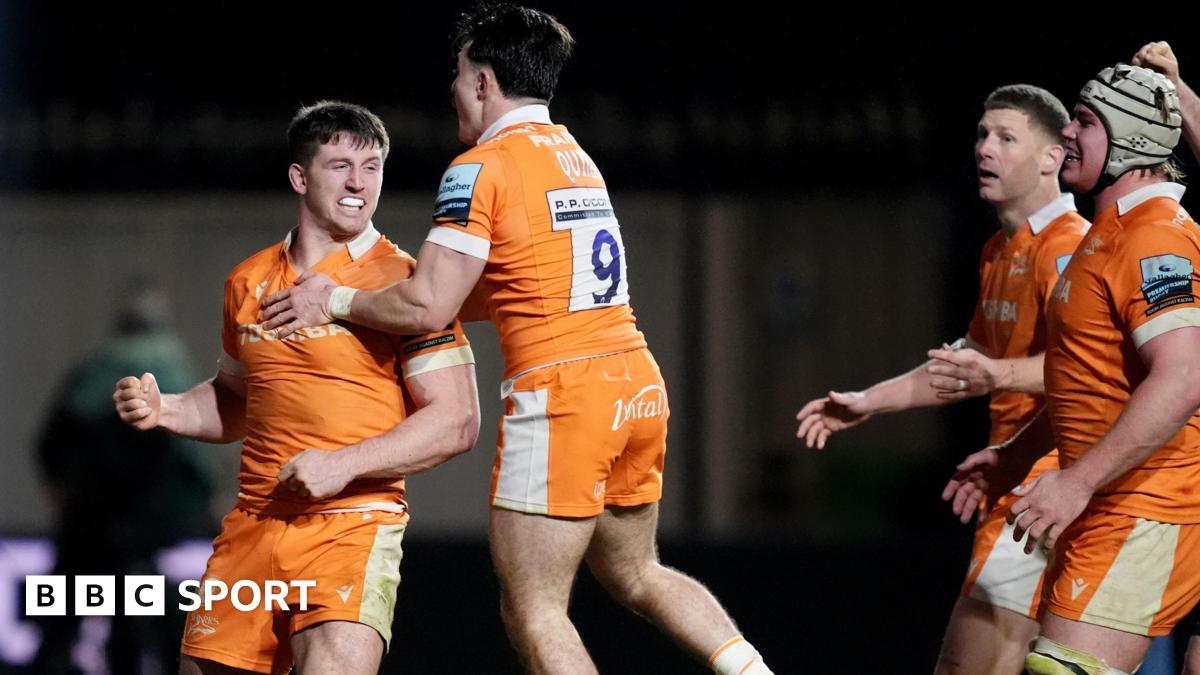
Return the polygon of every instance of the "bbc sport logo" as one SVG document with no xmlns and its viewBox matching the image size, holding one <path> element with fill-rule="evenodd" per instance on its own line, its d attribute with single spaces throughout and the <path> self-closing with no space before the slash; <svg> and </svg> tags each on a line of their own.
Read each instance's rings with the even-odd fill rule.
<svg viewBox="0 0 1200 675">
<path fill-rule="evenodd" d="M 298 595 L 297 610 L 308 610 L 308 591 L 316 586 L 315 580 L 294 580 L 290 582 L 267 580 L 261 585 L 251 580 L 238 580 L 230 586 L 220 579 L 209 578 L 202 580 L 185 580 L 178 584 L 178 591 L 183 600 L 177 604 L 180 611 L 211 611 L 214 603 L 227 600 L 239 611 L 290 611 L 287 598 L 294 588 Z M 115 616 L 117 603 L 116 576 L 80 575 L 73 577 L 74 591 L 73 615 L 78 616 Z M 62 575 L 31 575 L 25 577 L 25 616 L 65 616 L 68 612 L 67 577 Z M 166 581 L 163 575 L 131 575 L 122 577 L 122 589 L 124 601 L 124 614 L 128 616 L 165 616 Z"/>
</svg>

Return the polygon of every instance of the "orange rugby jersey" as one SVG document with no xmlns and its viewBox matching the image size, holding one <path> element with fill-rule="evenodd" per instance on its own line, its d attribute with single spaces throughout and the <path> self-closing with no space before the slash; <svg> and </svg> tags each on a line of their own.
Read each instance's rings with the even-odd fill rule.
<svg viewBox="0 0 1200 675">
<path fill-rule="evenodd" d="M 1076 212 L 1073 195 L 1065 194 L 1031 215 L 1026 223 L 1009 239 L 1001 229 L 986 243 L 981 256 L 981 292 L 968 333 L 971 339 L 982 347 L 994 358 L 1006 359 L 1027 357 L 1046 351 L 1045 308 L 1052 289 L 1090 224 Z M 1044 404 L 1043 396 L 1020 392 L 999 391 L 992 393 L 989 406 L 991 422 L 990 443 L 995 444 L 1008 440 L 1020 430 Z"/>
<path fill-rule="evenodd" d="M 340 494 L 321 500 L 304 499 L 279 484 L 276 476 L 284 463 L 307 448 L 334 450 L 389 431 L 415 409 L 401 379 L 445 367 L 474 363 L 469 344 L 457 321 L 444 331 L 416 337 L 401 337 L 342 322 L 307 328 L 282 341 L 264 334 L 257 319 L 261 298 L 294 284 L 298 275 L 288 260 L 289 238 L 256 254 L 239 264 L 226 280 L 222 369 L 244 378 L 246 389 L 246 430 L 239 476 L 239 506 L 254 511 L 282 514 L 369 508 L 397 511 L 403 510 L 404 480 L 362 479 L 352 482 Z M 412 275 L 414 260 L 369 226 L 363 234 L 320 261 L 310 271 L 326 273 L 340 284 L 375 290 Z"/>
<path fill-rule="evenodd" d="M 1045 372 L 1051 422 L 1064 467 L 1075 461 L 1110 429 L 1148 372 L 1137 350 L 1151 339 L 1175 328 L 1200 325 L 1200 305 L 1195 294 L 1195 265 L 1200 259 L 1200 230 L 1179 203 L 1184 187 L 1173 183 L 1161 183 L 1138 189 L 1099 216 L 1054 289 L 1047 316 L 1049 335 Z M 1170 523 L 1200 523 L 1200 416 L 1194 415 L 1180 431 L 1138 467 L 1099 489 L 1091 504 L 1103 510 Z"/>
<path fill-rule="evenodd" d="M 435 204 L 434 225 L 427 240 L 488 261 L 469 302 L 485 304 L 498 332 L 508 378 L 531 368 L 567 360 L 634 349 L 646 346 L 630 308 L 625 250 L 611 200 L 600 172 L 564 126 L 551 124 L 546 106 L 536 105 L 515 109 L 493 124 L 476 146 L 457 157 L 442 176 Z"/>
</svg>

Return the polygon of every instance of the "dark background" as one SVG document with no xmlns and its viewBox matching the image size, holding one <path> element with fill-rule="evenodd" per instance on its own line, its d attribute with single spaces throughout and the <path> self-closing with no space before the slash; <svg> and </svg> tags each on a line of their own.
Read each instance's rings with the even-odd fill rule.
<svg viewBox="0 0 1200 675">
<path fill-rule="evenodd" d="M 714 356 L 706 337 L 723 322 L 698 293 L 684 291 L 677 359 L 690 378 L 673 392 L 675 414 L 689 420 L 671 446 L 679 454 L 703 439 L 712 411 L 713 369 L 744 369 L 763 380 L 745 429 L 767 429 L 743 455 L 750 470 L 738 480 L 737 526 L 711 526 L 731 504 L 708 498 L 711 463 L 699 454 L 683 463 L 682 513 L 663 532 L 663 558 L 708 582 L 778 672 L 928 672 L 966 560 L 970 537 L 936 497 L 956 460 L 986 440 L 986 407 L 979 402 L 870 423 L 816 458 L 790 440 L 792 410 L 831 387 L 862 387 L 918 364 L 925 349 L 964 333 L 977 291 L 978 250 L 996 228 L 989 208 L 977 199 L 971 147 L 983 97 L 1002 83 L 1029 82 L 1050 89 L 1070 107 L 1084 80 L 1153 39 L 1171 40 L 1188 76 L 1200 59 L 1179 21 L 1140 22 L 1075 7 L 994 7 L 976 10 L 848 7 L 823 12 L 757 3 L 728 3 L 708 9 L 672 3 L 543 3 L 579 41 L 551 107 L 602 169 L 614 197 L 631 191 L 691 203 L 776 203 L 737 227 L 753 258 L 769 260 L 773 241 L 821 242 L 802 253 L 827 266 L 862 232 L 834 219 L 822 224 L 769 217 L 797 199 L 853 203 L 879 215 L 879 239 L 942 251 L 926 274 L 920 316 L 886 310 L 890 278 L 915 263 L 900 253 L 853 275 L 853 288 L 826 291 L 821 278 L 797 278 L 747 299 L 754 321 L 737 352 Z M 249 8 L 241 3 L 128 5 L 0 2 L 0 207 L 22 200 L 169 199 L 180 193 L 209 197 L 284 192 L 285 125 L 299 105 L 331 97 L 362 103 L 382 114 L 393 136 L 384 192 L 431 195 L 433 182 L 459 149 L 448 90 L 454 61 L 447 44 L 460 3 L 296 4 Z M 513 662 L 496 615 L 496 593 L 482 532 L 437 532 L 408 541 L 391 672 L 511 672 Z M 614 607 L 584 572 L 573 612 L 603 672 L 700 672 L 653 631 Z M 886 307 L 869 318 L 868 340 L 847 344 L 821 328 L 874 302 Z M 723 253 L 686 231 L 679 283 L 685 286 Z M 0 533 L 42 534 L 49 517 L 22 513 L 8 500 Z M 891 201 L 900 193 L 938 204 L 943 216 L 914 224 Z M 12 417 L 35 426 L 46 396 L 30 396 Z M 782 363 L 820 365 L 771 379 Z M 770 274 L 738 267 L 749 288 Z M 16 441 L 3 449 L 9 459 L 31 452 Z M 7 316 L 21 318 L 29 310 L 10 298 Z M 479 445 L 485 455 L 493 436 L 486 425 Z M 805 335 L 798 343 L 780 342 L 779 334 Z M 935 434 L 916 435 L 911 420 Z M 420 239 L 398 241 L 413 251 Z"/>
</svg>

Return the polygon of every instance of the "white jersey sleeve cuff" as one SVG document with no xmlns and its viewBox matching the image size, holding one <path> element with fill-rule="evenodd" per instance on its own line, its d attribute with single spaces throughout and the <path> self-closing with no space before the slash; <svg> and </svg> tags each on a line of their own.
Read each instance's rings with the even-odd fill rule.
<svg viewBox="0 0 1200 675">
<path fill-rule="evenodd" d="M 1200 308 L 1182 308 L 1171 311 L 1167 311 L 1136 328 L 1132 333 L 1132 339 L 1136 347 L 1140 348 L 1152 339 L 1162 334 L 1179 328 L 1200 326 Z"/>
<path fill-rule="evenodd" d="M 475 364 L 473 353 L 469 345 L 456 348 L 443 350 L 414 357 L 402 364 L 403 378 L 407 378 L 445 368 L 462 365 Z"/>
<path fill-rule="evenodd" d="M 448 226 L 439 226 L 432 229 L 425 240 L 476 258 L 487 260 L 489 256 L 491 241 Z"/>
</svg>

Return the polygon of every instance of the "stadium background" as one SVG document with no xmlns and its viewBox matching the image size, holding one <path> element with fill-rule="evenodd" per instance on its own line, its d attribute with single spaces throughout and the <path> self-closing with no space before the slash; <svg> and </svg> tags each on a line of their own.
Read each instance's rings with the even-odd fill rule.
<svg viewBox="0 0 1200 675">
<path fill-rule="evenodd" d="M 1045 86 L 1070 105 L 1084 79 L 1154 38 L 1173 41 L 1187 79 L 1200 80 L 1200 55 L 1181 29 L 1150 27 L 1107 16 L 1022 16 L 1004 7 L 978 15 L 908 8 L 811 13 L 756 4 L 700 11 L 667 3 L 543 3 L 572 30 L 579 43 L 551 109 L 556 121 L 568 124 L 607 177 L 628 246 L 633 307 L 667 377 L 674 411 L 661 529 L 663 558 L 708 582 L 778 672 L 928 672 L 966 561 L 970 538 L 937 497 L 956 460 L 986 441 L 986 408 L 981 402 L 881 419 L 835 438 L 822 453 L 807 451 L 793 439 L 795 409 L 829 387 L 858 388 L 916 365 L 925 349 L 963 334 L 977 289 L 977 251 L 995 228 L 990 210 L 976 199 L 971 150 L 981 101 L 993 87 L 1019 80 Z M 162 278 L 198 372 L 210 372 L 218 352 L 221 288 L 227 270 L 247 255 L 281 238 L 294 221 L 294 199 L 286 186 L 285 126 L 298 105 L 332 97 L 363 103 L 385 117 L 393 142 L 376 226 L 414 253 L 427 227 L 434 182 L 458 149 L 448 90 L 453 62 L 447 41 L 459 4 L 289 7 L 248 11 L 229 2 L 202 9 L 167 3 L 145 8 L 0 2 L 0 339 L 0 537 L 46 536 L 54 520 L 31 460 L 37 433 L 59 376 L 106 335 L 117 288 L 135 270 Z M 397 643 L 384 672 L 516 672 L 496 611 L 496 587 L 486 554 L 486 490 L 498 411 L 499 358 L 491 326 L 473 325 L 485 422 L 475 451 L 409 483 L 413 513 L 397 616 Z M 583 572 L 573 614 L 603 673 L 699 672 L 665 640 L 607 599 Z M 213 449 L 221 484 L 214 515 L 232 504 L 237 448 Z M 11 578 L 0 591 L 0 611 L 12 614 L 21 589 Z"/>
</svg>

